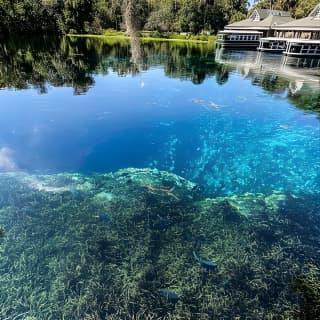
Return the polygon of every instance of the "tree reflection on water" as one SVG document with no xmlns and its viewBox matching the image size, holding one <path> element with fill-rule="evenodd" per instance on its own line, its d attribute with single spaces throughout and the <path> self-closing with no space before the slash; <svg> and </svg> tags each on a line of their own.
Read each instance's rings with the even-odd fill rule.
<svg viewBox="0 0 320 320">
<path fill-rule="evenodd" d="M 134 75 L 153 66 L 162 65 L 166 76 L 191 81 L 195 84 L 201 84 L 207 77 L 215 77 L 216 82 L 221 85 L 228 81 L 229 73 L 235 70 L 244 77 L 251 79 L 252 83 L 261 87 L 269 93 L 284 94 L 295 106 L 308 110 L 320 112 L 320 80 L 319 63 L 306 60 L 291 60 L 281 65 L 281 56 L 260 55 L 255 52 L 214 52 L 210 45 L 172 42 L 143 42 L 141 45 L 139 37 L 131 37 L 131 41 L 115 39 L 103 39 L 67 37 L 61 39 L 50 37 L 39 38 L 33 39 L 12 39 L 0 43 L 0 88 L 12 88 L 17 89 L 36 88 L 40 94 L 47 93 L 48 85 L 72 87 L 75 95 L 84 94 L 95 84 L 94 74 L 107 74 L 111 71 L 121 76 L 130 74 Z"/>
</svg>

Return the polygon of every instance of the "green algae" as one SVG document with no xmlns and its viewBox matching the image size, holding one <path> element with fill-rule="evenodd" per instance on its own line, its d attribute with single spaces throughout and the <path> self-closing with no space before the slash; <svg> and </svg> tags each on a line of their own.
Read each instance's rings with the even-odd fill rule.
<svg viewBox="0 0 320 320">
<path fill-rule="evenodd" d="M 228 198 L 209 199 L 197 185 L 173 174 L 156 170 L 131 168 L 108 174 L 99 174 L 90 176 L 67 174 L 52 175 L 0 174 L 0 224 L 4 226 L 7 234 L 0 245 L 0 286 L 0 318 L 7 319 L 132 319 L 242 319 L 246 316 L 255 319 L 297 319 L 297 312 L 303 313 L 305 300 L 301 299 L 301 292 L 306 292 L 310 277 L 300 277 L 307 265 L 319 257 L 319 219 L 315 213 L 319 209 L 317 201 L 279 193 L 264 195 L 245 194 Z M 193 251 L 209 260 L 217 261 L 218 267 L 214 270 L 207 270 L 199 265 L 193 256 Z M 179 295 L 179 301 L 173 304 L 159 297 L 159 289 L 170 289 Z M 106 224 L 97 219 L 102 210 L 108 212 L 113 219 Z M 299 289 L 294 289 L 291 279 L 301 279 Z M 167 221 L 164 228 L 158 226 Z M 316 300 L 310 300 L 312 305 Z"/>
</svg>

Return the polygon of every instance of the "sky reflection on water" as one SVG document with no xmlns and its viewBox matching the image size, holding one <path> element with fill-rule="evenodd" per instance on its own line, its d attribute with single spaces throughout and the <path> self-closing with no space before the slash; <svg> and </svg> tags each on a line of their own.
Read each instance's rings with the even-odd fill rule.
<svg viewBox="0 0 320 320">
<path fill-rule="evenodd" d="M 96 42 L 88 43 L 67 41 L 57 49 L 49 46 L 41 51 L 26 46 L 25 60 L 32 53 L 33 60 L 3 61 L 0 65 L 1 74 L 18 65 L 11 78 L 2 76 L 0 98 L 0 171 L 20 170 L 46 173 L 67 171 L 78 172 L 105 172 L 126 167 L 149 167 L 172 171 L 207 187 L 216 194 L 226 194 L 277 190 L 314 193 L 320 190 L 319 118 L 317 113 L 305 110 L 319 110 L 320 93 L 319 82 L 319 68 L 296 70 L 290 65 L 278 75 L 274 56 L 263 56 L 263 67 L 256 65 L 257 53 L 220 55 L 215 62 L 213 52 L 202 47 L 163 44 L 147 45 L 143 47 L 145 64 L 142 72 L 137 73 L 130 63 L 126 44 L 112 46 Z M 25 87 L 29 90 L 14 90 Z"/>
</svg>

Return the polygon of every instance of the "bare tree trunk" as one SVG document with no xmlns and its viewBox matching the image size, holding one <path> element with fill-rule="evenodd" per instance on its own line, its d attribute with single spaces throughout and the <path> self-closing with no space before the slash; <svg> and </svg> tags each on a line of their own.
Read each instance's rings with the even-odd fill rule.
<svg viewBox="0 0 320 320">
<path fill-rule="evenodd" d="M 141 53 L 141 44 L 137 28 L 137 26 L 135 14 L 134 0 L 125 0 L 125 11 L 124 15 L 126 27 L 126 31 L 130 37 L 131 53 L 131 61 L 137 66 L 138 70 L 140 69 L 141 59 L 142 54 Z"/>
</svg>

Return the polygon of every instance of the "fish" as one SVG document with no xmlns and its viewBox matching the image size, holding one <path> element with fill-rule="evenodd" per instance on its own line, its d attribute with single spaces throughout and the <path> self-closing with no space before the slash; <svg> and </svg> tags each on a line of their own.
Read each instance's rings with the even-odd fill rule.
<svg viewBox="0 0 320 320">
<path fill-rule="evenodd" d="M 96 218 L 100 220 L 101 221 L 106 223 L 111 221 L 112 220 L 110 216 L 106 213 L 101 213 L 101 214 L 97 216 L 93 216 Z"/>
<path fill-rule="evenodd" d="M 194 250 L 193 253 L 193 255 L 196 261 L 202 266 L 208 269 L 215 269 L 217 267 L 217 263 L 215 261 L 211 261 L 203 259 L 196 254 Z"/>
<path fill-rule="evenodd" d="M 287 125 L 283 124 L 278 126 L 283 129 L 287 129 L 290 127 Z"/>
<path fill-rule="evenodd" d="M 199 99 L 192 99 L 192 102 L 196 104 L 202 105 L 204 101 L 205 100 Z"/>
<path fill-rule="evenodd" d="M 173 222 L 168 218 L 161 217 L 160 215 L 157 215 L 158 219 L 157 221 L 153 223 L 152 228 L 152 229 L 157 230 L 163 230 L 167 229 L 171 226 Z"/>
<path fill-rule="evenodd" d="M 219 109 L 219 105 L 211 101 L 209 102 L 211 103 L 209 103 L 212 108 Z"/>
<path fill-rule="evenodd" d="M 167 289 L 159 289 L 158 292 L 161 297 L 165 298 L 168 302 L 177 303 L 179 299 L 179 295 L 175 292 Z"/>
</svg>

